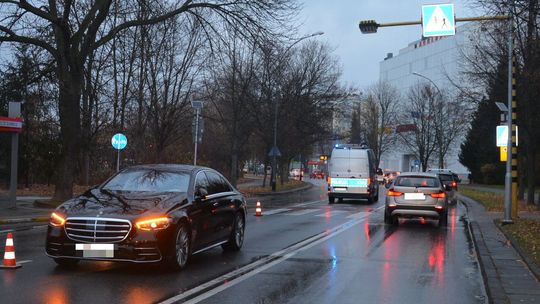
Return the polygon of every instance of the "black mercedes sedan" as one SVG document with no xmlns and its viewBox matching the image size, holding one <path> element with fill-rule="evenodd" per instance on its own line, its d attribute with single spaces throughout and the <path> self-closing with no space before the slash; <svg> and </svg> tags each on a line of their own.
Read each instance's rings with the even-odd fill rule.
<svg viewBox="0 0 540 304">
<path fill-rule="evenodd" d="M 79 196 L 63 203 L 51 214 L 46 241 L 46 254 L 52 258 L 60 265 L 74 265 L 80 260 L 92 260 L 125 261 L 138 263 L 155 262 L 163 262 L 176 269 L 184 268 L 190 255 L 221 245 L 224 250 L 237 251 L 243 246 L 247 207 L 245 198 L 219 173 L 213 169 L 195 166 L 162 164 L 164 165 L 143 165 L 127 168 L 114 175 L 102 184 L 91 189 Z"/>
</svg>

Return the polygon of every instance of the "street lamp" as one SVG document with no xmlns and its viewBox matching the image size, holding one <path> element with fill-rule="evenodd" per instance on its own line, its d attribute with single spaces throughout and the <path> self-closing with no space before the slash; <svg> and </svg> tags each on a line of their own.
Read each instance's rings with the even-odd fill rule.
<svg viewBox="0 0 540 304">
<path fill-rule="evenodd" d="M 442 94 L 441 91 L 434 81 L 426 76 L 417 72 L 412 72 L 412 74 L 425 79 L 429 81 L 430 83 L 434 85 L 434 86 L 437 90 L 439 94 L 442 98 Z"/>
<path fill-rule="evenodd" d="M 273 146 L 269 154 L 272 158 L 271 184 L 272 191 L 275 192 L 276 190 L 276 157 L 282 156 L 277 146 L 277 130 L 278 108 L 277 98 L 274 102 L 274 120 L 273 133 L 274 131 L 273 138 Z M 292 48 L 295 45 L 301 41 L 315 36 L 323 35 L 325 32 L 319 31 L 309 35 L 299 38 L 287 47 L 283 52 L 280 57 L 283 58 Z M 279 68 L 284 61 L 280 61 L 276 69 Z"/>
</svg>

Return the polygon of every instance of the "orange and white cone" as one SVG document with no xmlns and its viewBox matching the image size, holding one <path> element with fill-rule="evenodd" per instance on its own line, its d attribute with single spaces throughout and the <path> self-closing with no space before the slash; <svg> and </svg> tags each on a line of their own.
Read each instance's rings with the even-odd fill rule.
<svg viewBox="0 0 540 304">
<path fill-rule="evenodd" d="M 260 202 L 258 201 L 257 200 L 255 211 L 255 216 L 262 216 L 262 206 Z"/>
<path fill-rule="evenodd" d="M 12 269 L 21 267 L 22 265 L 16 263 L 15 250 L 12 233 L 8 233 L 7 236 L 5 248 L 4 258 L 3 263 L 4 264 L 0 265 L 0 269 Z"/>
</svg>

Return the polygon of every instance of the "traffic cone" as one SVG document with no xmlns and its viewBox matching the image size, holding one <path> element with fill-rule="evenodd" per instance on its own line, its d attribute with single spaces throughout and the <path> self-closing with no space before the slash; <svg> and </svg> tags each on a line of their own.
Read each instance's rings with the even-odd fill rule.
<svg viewBox="0 0 540 304">
<path fill-rule="evenodd" d="M 0 267 L 2 269 L 11 269 L 18 268 L 22 266 L 21 264 L 16 263 L 15 252 L 15 250 L 12 233 L 8 233 L 7 236 L 5 248 L 4 258 L 3 263 Z"/>
<path fill-rule="evenodd" d="M 255 216 L 262 216 L 262 206 L 260 202 L 258 201 L 257 200 L 255 211 Z"/>
</svg>

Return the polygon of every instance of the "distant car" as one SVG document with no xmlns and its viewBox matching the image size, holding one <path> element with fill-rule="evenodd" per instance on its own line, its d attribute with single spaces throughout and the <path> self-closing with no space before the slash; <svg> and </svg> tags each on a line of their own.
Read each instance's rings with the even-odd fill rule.
<svg viewBox="0 0 540 304">
<path fill-rule="evenodd" d="M 460 180 L 457 174 L 453 173 L 449 170 L 432 170 L 434 169 L 430 170 L 429 171 L 437 174 L 443 184 L 443 185 L 447 186 L 446 194 L 448 198 L 449 201 L 453 204 L 457 204 L 457 197 L 456 193 L 458 189 L 458 184 Z"/>
<path fill-rule="evenodd" d="M 437 219 L 440 226 L 446 226 L 448 219 L 448 206 L 445 186 L 441 182 L 437 174 L 429 173 L 412 172 L 400 174 L 391 185 L 387 192 L 385 206 L 384 219 L 385 223 L 390 224 L 397 225 L 399 217 L 414 218 L 419 217 Z"/>
<path fill-rule="evenodd" d="M 295 168 L 291 170 L 289 174 L 292 177 L 299 177 L 301 173 L 301 170 L 299 168 Z"/>
<path fill-rule="evenodd" d="M 382 169 L 378 168 L 377 171 L 377 181 L 379 184 L 383 184 L 384 182 L 384 175 Z"/>
<path fill-rule="evenodd" d="M 324 179 L 325 175 L 324 172 L 320 171 L 312 171 L 310 174 L 310 178 L 315 179 Z"/>
<path fill-rule="evenodd" d="M 383 176 L 384 184 L 388 184 L 392 182 L 400 173 L 399 171 L 387 171 Z"/>
<path fill-rule="evenodd" d="M 74 265 L 80 260 L 100 260 L 142 263 L 163 262 L 173 269 L 180 269 L 184 268 L 190 256 L 220 245 L 226 250 L 237 251 L 243 246 L 246 217 L 246 199 L 221 174 L 210 168 L 182 165 L 142 165 L 128 168 L 121 171 L 102 184 L 87 191 L 83 194 L 60 205 L 51 215 L 46 238 L 46 254 L 60 265 Z"/>
</svg>

